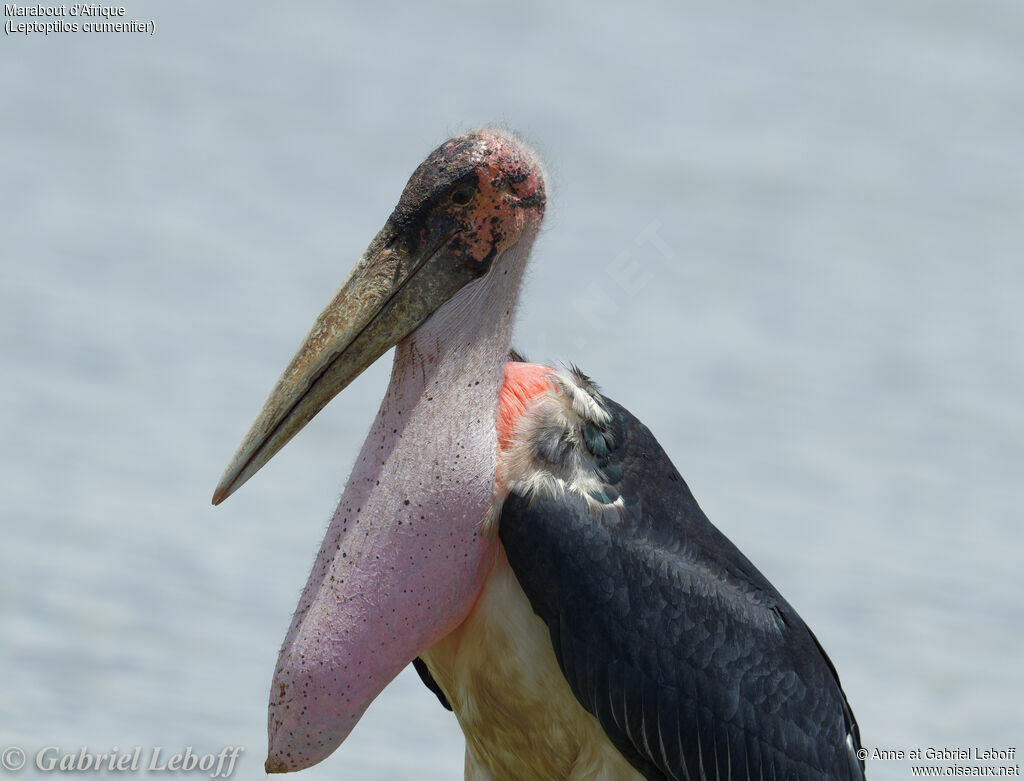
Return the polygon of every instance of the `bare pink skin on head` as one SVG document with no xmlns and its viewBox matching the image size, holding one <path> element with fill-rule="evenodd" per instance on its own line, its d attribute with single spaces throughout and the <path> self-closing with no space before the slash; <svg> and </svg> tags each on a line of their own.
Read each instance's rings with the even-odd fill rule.
<svg viewBox="0 0 1024 781">
<path fill-rule="evenodd" d="M 445 246 L 468 264 L 485 264 L 486 273 L 469 283 L 398 344 L 390 384 L 325 537 L 282 648 L 271 686 L 267 772 L 298 770 L 323 760 L 344 740 L 373 699 L 415 657 L 459 626 L 471 611 L 493 566 L 498 547 L 495 527 L 484 523 L 500 492 L 496 482 L 498 451 L 498 403 L 519 283 L 545 204 L 543 169 L 531 151 L 500 131 L 482 131 L 445 142 L 413 175 L 391 220 L 416 226 L 420 211 L 430 208 L 433 221 L 454 237 Z M 474 195 L 467 203 L 459 193 L 445 188 L 467 182 Z"/>
<path fill-rule="evenodd" d="M 479 263 L 488 261 L 507 248 L 518 239 L 528 220 L 542 218 L 546 199 L 546 192 L 543 168 L 538 158 L 509 135 L 493 130 L 483 130 L 446 141 L 418 167 L 411 177 L 396 213 L 402 212 L 405 201 L 415 205 L 449 180 L 459 180 L 472 171 L 471 183 L 476 189 L 472 202 L 466 206 L 451 203 L 444 208 L 459 231 L 452 244 L 453 250 L 465 252 L 469 258 Z"/>
</svg>

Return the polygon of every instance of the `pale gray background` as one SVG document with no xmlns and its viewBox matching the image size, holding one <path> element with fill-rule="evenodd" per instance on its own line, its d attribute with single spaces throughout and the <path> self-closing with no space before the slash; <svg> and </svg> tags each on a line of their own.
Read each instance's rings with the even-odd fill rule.
<svg viewBox="0 0 1024 781">
<path fill-rule="evenodd" d="M 837 665 L 869 747 L 1018 746 L 1022 737 L 1024 601 L 1020 595 L 1024 493 L 1024 314 L 1024 6 L 1017 0 L 831 3 L 633 4 L 241 4 L 160 1 L 128 4 L 128 16 L 157 20 L 157 35 L 51 35 L 0 41 L 0 309 L 3 313 L 0 412 L 0 746 L 154 746 L 214 751 L 229 743 L 247 746 L 240 779 L 262 776 L 267 690 L 277 650 L 341 486 L 387 381 L 387 360 L 372 368 L 227 505 L 213 510 L 208 499 L 227 460 L 311 321 L 386 217 L 413 167 L 445 137 L 493 120 L 525 132 L 550 163 L 552 203 L 520 308 L 517 343 L 532 359 L 576 362 L 653 428 L 712 518 L 763 570 L 811 624 Z M 376 703 L 342 749 L 303 779 L 449 779 L 461 775 L 462 741 L 454 721 L 411 674 L 403 674 Z M 873 763 L 871 779 L 910 778 L 908 763 Z"/>
</svg>

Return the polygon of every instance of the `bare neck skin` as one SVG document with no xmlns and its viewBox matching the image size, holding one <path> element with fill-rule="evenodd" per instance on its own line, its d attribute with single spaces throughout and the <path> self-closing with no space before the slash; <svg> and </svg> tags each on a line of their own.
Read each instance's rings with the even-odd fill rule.
<svg viewBox="0 0 1024 781">
<path fill-rule="evenodd" d="M 526 236 L 495 261 L 489 273 L 463 289 L 397 345 L 390 384 L 328 530 L 281 651 L 272 686 L 270 712 L 270 757 L 288 757 L 288 765 L 301 768 L 326 757 L 348 734 L 371 701 L 414 657 L 456 628 L 470 612 L 493 565 L 497 548 L 496 535 L 481 528 L 494 500 L 497 447 L 496 418 L 499 392 L 511 339 L 515 303 L 533 236 Z"/>
</svg>

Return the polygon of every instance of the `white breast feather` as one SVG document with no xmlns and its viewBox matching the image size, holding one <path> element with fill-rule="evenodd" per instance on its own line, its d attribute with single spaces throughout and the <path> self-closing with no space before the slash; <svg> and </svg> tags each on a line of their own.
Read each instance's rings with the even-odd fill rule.
<svg viewBox="0 0 1024 781">
<path fill-rule="evenodd" d="M 516 423 L 506 476 L 508 489 L 524 497 L 548 497 L 560 500 L 568 494 L 576 494 L 585 500 L 592 515 L 614 508 L 621 511 L 623 505 L 621 496 L 610 503 L 599 502 L 595 497 L 602 494 L 606 485 L 595 458 L 588 448 L 583 427 L 592 426 L 613 445 L 608 428 L 611 417 L 603 397 L 592 382 L 576 368 L 550 373 L 551 384 L 547 392 L 537 398 Z"/>
</svg>

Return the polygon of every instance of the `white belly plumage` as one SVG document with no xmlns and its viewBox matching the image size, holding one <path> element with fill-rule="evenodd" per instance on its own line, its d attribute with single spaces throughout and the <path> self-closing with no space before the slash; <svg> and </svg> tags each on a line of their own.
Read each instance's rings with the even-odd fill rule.
<svg viewBox="0 0 1024 781">
<path fill-rule="evenodd" d="M 421 655 L 453 708 L 466 738 L 466 779 L 474 781 L 502 781 L 510 779 L 545 781 L 560 779 L 606 781 L 632 781 L 642 778 L 612 745 L 596 719 L 577 702 L 559 668 L 545 624 L 533 611 L 502 551 L 472 613 L 460 627 Z"/>
</svg>

